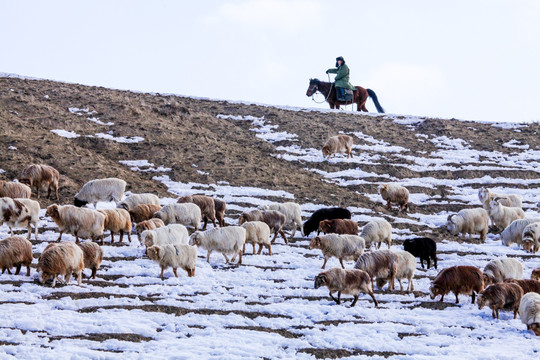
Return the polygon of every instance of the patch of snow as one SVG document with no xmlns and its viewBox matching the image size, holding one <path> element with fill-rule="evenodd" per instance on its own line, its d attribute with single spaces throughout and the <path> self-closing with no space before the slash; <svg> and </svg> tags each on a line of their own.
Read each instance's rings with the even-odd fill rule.
<svg viewBox="0 0 540 360">
<path fill-rule="evenodd" d="M 68 131 L 61 129 L 55 129 L 50 131 L 62 137 L 69 138 L 76 138 L 82 136 L 72 131 Z"/>
<path fill-rule="evenodd" d="M 529 145 L 527 144 L 521 144 L 521 142 L 517 140 L 513 139 L 508 142 L 504 143 L 502 146 L 510 148 L 527 149 L 529 149 Z"/>
<path fill-rule="evenodd" d="M 129 167 L 131 168 L 129 169 L 133 171 L 148 172 L 167 172 L 172 170 L 171 168 L 167 168 L 162 166 L 160 166 L 156 168 L 154 164 L 149 162 L 147 161 L 149 160 L 121 160 L 118 162 Z"/>
<path fill-rule="evenodd" d="M 98 137 L 99 138 L 101 138 L 114 141 L 121 143 L 137 143 L 145 140 L 144 139 L 144 138 L 138 136 L 130 137 L 116 137 L 111 135 L 111 134 L 98 133 L 94 135 Z"/>
</svg>

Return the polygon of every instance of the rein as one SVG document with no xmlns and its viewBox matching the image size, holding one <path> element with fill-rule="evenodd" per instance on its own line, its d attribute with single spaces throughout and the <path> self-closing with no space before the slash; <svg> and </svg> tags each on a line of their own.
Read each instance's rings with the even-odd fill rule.
<svg viewBox="0 0 540 360">
<path fill-rule="evenodd" d="M 312 95 L 312 99 L 315 103 L 320 104 L 326 102 L 327 102 L 328 99 L 330 95 L 331 91 L 331 90 L 334 85 L 330 80 L 330 76 L 331 75 L 327 74 L 330 85 L 330 90 L 329 88 L 328 94 L 323 101 L 319 102 L 314 99 L 314 96 L 316 92 L 321 92 L 322 93 L 317 85 L 317 91 L 314 93 Z"/>
</svg>

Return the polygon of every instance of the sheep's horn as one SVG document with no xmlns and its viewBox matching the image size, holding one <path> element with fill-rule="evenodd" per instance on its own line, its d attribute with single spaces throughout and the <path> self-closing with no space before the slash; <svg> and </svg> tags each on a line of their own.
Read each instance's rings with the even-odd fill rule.
<svg viewBox="0 0 540 360">
<path fill-rule="evenodd" d="M 447 221 L 450 221 L 451 217 L 455 215 L 456 214 L 452 214 L 447 217 Z"/>
</svg>

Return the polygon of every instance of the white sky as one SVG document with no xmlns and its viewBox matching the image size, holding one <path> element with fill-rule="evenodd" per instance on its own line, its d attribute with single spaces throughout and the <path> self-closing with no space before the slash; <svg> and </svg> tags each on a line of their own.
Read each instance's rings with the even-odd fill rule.
<svg viewBox="0 0 540 360">
<path fill-rule="evenodd" d="M 391 113 L 480 120 L 513 121 L 540 120 L 538 105 L 540 98 L 540 0 L 401 1 L 370 0 L 366 1 L 249 0 L 227 1 L 113 1 L 44 1 L 0 0 L 0 72 L 117 88 L 256 102 L 269 104 L 327 108 L 327 104 L 317 104 L 305 95 L 310 78 L 328 79 L 324 71 L 334 65 L 336 56 L 343 56 L 351 69 L 351 83 L 375 90 L 384 109 Z M 369 111 L 376 111 L 369 99 L 367 105 Z"/>
</svg>

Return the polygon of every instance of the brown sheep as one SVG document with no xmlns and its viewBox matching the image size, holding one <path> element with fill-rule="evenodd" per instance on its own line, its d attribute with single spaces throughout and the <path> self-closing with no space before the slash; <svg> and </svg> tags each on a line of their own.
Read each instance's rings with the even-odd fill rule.
<svg viewBox="0 0 540 360">
<path fill-rule="evenodd" d="M 387 202 L 387 208 L 391 210 L 393 202 L 399 206 L 399 212 L 405 210 L 409 210 L 408 200 L 409 202 L 409 191 L 405 187 L 395 184 L 384 184 L 377 187 L 380 193 L 383 200 Z"/>
<path fill-rule="evenodd" d="M 56 196 L 56 199 L 59 200 L 58 191 L 58 186 L 60 175 L 58 171 L 54 168 L 47 165 L 43 165 L 33 164 L 26 167 L 22 172 L 19 181 L 26 184 L 31 188 L 35 186 L 36 190 L 36 196 L 39 200 L 40 196 L 40 192 L 42 185 L 46 185 L 48 189 L 47 195 L 47 199 L 50 199 L 51 192 L 54 188 Z"/>
<path fill-rule="evenodd" d="M 473 266 L 454 266 L 441 270 L 432 283 L 430 289 L 430 296 L 433 301 L 437 295 L 442 295 L 440 301 L 442 302 L 446 294 L 450 292 L 454 293 L 456 297 L 456 304 L 459 302 L 458 294 L 471 294 L 473 305 L 475 302 L 476 293 L 480 292 L 484 289 L 483 274 L 481 270 Z"/>
<path fill-rule="evenodd" d="M 0 241 L 0 266 L 2 269 L 2 275 L 6 269 L 9 275 L 11 267 L 16 266 L 15 276 L 19 274 L 22 265 L 27 266 L 27 276 L 30 276 L 30 268 L 33 258 L 32 249 L 32 245 L 30 241 L 22 237 L 16 236 L 12 236 Z"/>
<path fill-rule="evenodd" d="M 316 289 L 322 286 L 328 287 L 330 296 L 339 306 L 340 302 L 341 293 L 353 295 L 354 297 L 351 307 L 354 307 L 358 299 L 358 293 L 366 293 L 370 295 L 377 307 L 378 303 L 372 290 L 370 276 L 364 271 L 356 269 L 351 269 L 347 270 L 339 268 L 334 268 L 318 274 L 315 280 L 314 288 Z M 334 298 L 333 293 L 337 291 L 338 293 L 338 298 Z"/>
<path fill-rule="evenodd" d="M 206 230 L 208 220 L 211 220 L 215 228 L 216 226 L 216 212 L 215 208 L 214 199 L 210 197 L 203 195 L 189 195 L 181 197 L 177 200 L 177 203 L 193 203 L 199 206 L 204 223 L 202 230 Z"/>
<path fill-rule="evenodd" d="M 326 234 L 332 233 L 341 234 L 358 235 L 359 230 L 358 229 L 358 224 L 354 221 L 347 219 L 332 219 L 328 220 L 324 220 L 320 221 L 319 226 L 320 231 Z"/>
<path fill-rule="evenodd" d="M 223 227 L 225 226 L 225 219 L 224 221 L 225 216 L 226 206 L 226 202 L 220 199 L 214 198 L 214 202 L 216 218 L 217 219 L 220 226 Z"/>
<path fill-rule="evenodd" d="M 0 180 L 0 197 L 19 198 L 31 198 L 31 191 L 30 187 L 26 185 L 19 182 L 8 182 Z"/>
<path fill-rule="evenodd" d="M 84 264 L 85 268 L 88 268 L 92 270 L 91 278 L 94 279 L 96 278 L 97 268 L 98 270 L 103 259 L 103 251 L 97 243 L 93 242 L 84 242 L 77 245 L 83 250 Z"/>
<path fill-rule="evenodd" d="M 141 233 L 146 230 L 152 230 L 165 226 L 163 220 L 155 218 L 154 218 L 140 222 L 136 225 L 136 231 L 138 238 L 139 242 L 141 242 Z"/>
<path fill-rule="evenodd" d="M 499 310 L 510 310 L 514 311 L 514 319 L 516 319 L 521 299 L 523 296 L 523 289 L 518 284 L 512 283 L 497 283 L 489 286 L 478 295 L 478 310 L 482 309 L 484 305 L 492 309 L 492 317 L 498 319 L 499 319 Z"/>
<path fill-rule="evenodd" d="M 151 219 L 157 211 L 161 210 L 160 206 L 152 204 L 140 204 L 129 210 L 130 217 L 132 222 L 137 223 L 147 220 Z"/>
<path fill-rule="evenodd" d="M 323 156 L 329 158 L 337 153 L 343 153 L 347 154 L 347 158 L 353 157 L 352 151 L 353 141 L 353 137 L 346 135 L 338 135 L 329 138 L 326 142 L 322 149 Z"/>
<path fill-rule="evenodd" d="M 540 268 L 537 268 L 533 270 L 531 274 L 531 279 L 534 280 L 540 280 Z"/>
<path fill-rule="evenodd" d="M 77 278 L 78 284 L 80 287 L 82 279 L 82 272 L 84 269 L 84 254 L 82 248 L 71 242 L 62 242 L 64 243 L 51 244 L 44 250 L 38 260 L 37 271 L 41 272 L 40 281 L 43 285 L 51 276 L 53 279 L 52 287 L 55 287 L 58 275 L 64 275 L 65 283 L 68 283 L 73 273 L 75 273 Z"/>
<path fill-rule="evenodd" d="M 388 279 L 390 283 L 389 290 L 394 290 L 394 282 L 398 269 L 399 258 L 397 254 L 389 250 L 377 250 L 371 252 L 362 254 L 357 260 L 354 267 L 367 272 L 372 280 L 372 289 L 373 287 L 373 278 L 381 278 Z"/>
<path fill-rule="evenodd" d="M 540 294 L 540 281 L 536 280 L 525 279 L 521 280 L 512 279 L 508 279 L 504 281 L 506 282 L 504 283 L 514 283 L 518 285 L 522 288 L 524 293 L 535 292 L 539 294 Z"/>
<path fill-rule="evenodd" d="M 114 233 L 116 232 L 120 234 L 120 242 L 123 242 L 123 237 L 124 233 L 127 233 L 128 241 L 131 242 L 131 233 L 132 225 L 130 215 L 128 211 L 124 209 L 117 208 L 113 209 L 97 210 L 105 215 L 104 230 L 110 230 L 111 236 L 111 244 L 114 243 Z M 104 242 L 104 234 L 101 239 L 102 246 Z"/>
<path fill-rule="evenodd" d="M 248 212 L 243 212 L 240 216 L 238 221 L 238 225 L 241 225 L 246 222 L 253 221 L 263 221 L 263 214 L 262 210 L 255 209 Z"/>
</svg>

